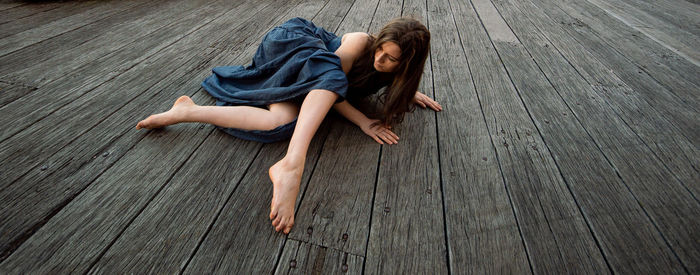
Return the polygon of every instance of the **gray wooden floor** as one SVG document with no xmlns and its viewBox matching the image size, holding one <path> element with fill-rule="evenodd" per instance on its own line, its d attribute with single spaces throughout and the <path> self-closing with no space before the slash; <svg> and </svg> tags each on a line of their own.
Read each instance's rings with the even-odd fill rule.
<svg viewBox="0 0 700 275">
<path fill-rule="evenodd" d="M 31 1 L 0 1 L 0 273 L 312 273 L 638 273 L 700 273 L 700 5 L 682 0 L 313 0 Z M 214 66 L 247 64 L 264 32 L 294 16 L 304 17 L 338 34 L 354 31 L 376 31 L 392 17 L 409 14 L 421 19 L 432 32 L 431 54 L 420 89 L 444 105 L 441 113 L 418 109 L 396 128 L 400 144 L 382 147 L 335 113 L 327 118 L 311 144 L 297 204 L 295 227 L 288 236 L 274 232 L 268 217 L 272 187 L 266 170 L 284 155 L 287 143 L 263 144 L 236 139 L 205 124 L 182 124 L 151 131 L 133 129 L 137 121 L 152 113 L 166 110 L 179 95 L 187 94 L 203 105 L 214 101 L 199 85 Z"/>
</svg>

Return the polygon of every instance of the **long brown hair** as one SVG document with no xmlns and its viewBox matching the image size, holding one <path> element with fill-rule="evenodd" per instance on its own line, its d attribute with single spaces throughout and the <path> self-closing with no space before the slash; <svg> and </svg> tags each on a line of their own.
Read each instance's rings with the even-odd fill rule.
<svg viewBox="0 0 700 275">
<path fill-rule="evenodd" d="M 430 33 L 426 27 L 416 19 L 405 17 L 394 19 L 384 26 L 377 36 L 370 35 L 370 40 L 361 57 L 356 59 L 348 75 L 350 90 L 364 90 L 371 93 L 386 85 L 387 87 L 379 98 L 383 105 L 383 121 L 385 125 L 393 125 L 402 121 L 405 113 L 414 109 L 411 103 L 419 86 L 424 67 L 430 48 Z M 387 42 L 395 42 L 401 50 L 399 64 L 392 73 L 377 72 L 374 68 L 374 54 L 377 48 Z"/>
</svg>

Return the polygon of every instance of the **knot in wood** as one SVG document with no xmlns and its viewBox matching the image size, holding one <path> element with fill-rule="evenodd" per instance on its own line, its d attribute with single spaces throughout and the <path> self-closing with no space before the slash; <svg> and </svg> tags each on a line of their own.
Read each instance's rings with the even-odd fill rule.
<svg viewBox="0 0 700 275">
<path fill-rule="evenodd" d="M 291 260 L 290 262 L 290 266 L 291 268 L 295 268 L 297 264 L 296 260 Z"/>
</svg>

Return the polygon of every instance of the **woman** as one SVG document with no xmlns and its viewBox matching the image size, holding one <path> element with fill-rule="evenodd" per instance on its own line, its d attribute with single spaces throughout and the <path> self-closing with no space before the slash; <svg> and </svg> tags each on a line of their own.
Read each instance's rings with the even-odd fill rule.
<svg viewBox="0 0 700 275">
<path fill-rule="evenodd" d="M 273 185 L 270 218 L 276 231 L 288 234 L 294 223 L 294 207 L 310 141 L 332 105 L 342 115 L 357 125 L 378 143 L 396 144 L 399 138 L 390 129 L 393 124 L 400 122 L 413 103 L 439 111 L 443 108 L 438 103 L 417 91 L 429 49 L 430 32 L 417 20 L 406 18 L 397 18 L 388 23 L 376 37 L 363 32 L 349 33 L 339 37 L 302 18 L 294 18 L 275 28 L 266 34 L 250 65 L 213 68 L 214 74 L 201 83 L 204 89 L 217 99 L 217 106 L 198 106 L 187 96 L 179 97 L 169 111 L 151 116 L 139 122 L 135 128 L 156 128 L 182 122 L 201 122 L 213 124 L 230 134 L 245 139 L 263 142 L 274 142 L 291 137 L 286 156 L 268 169 Z M 383 114 L 383 120 L 370 119 L 355 108 L 345 99 L 357 99 L 373 93 L 385 86 Z"/>
</svg>

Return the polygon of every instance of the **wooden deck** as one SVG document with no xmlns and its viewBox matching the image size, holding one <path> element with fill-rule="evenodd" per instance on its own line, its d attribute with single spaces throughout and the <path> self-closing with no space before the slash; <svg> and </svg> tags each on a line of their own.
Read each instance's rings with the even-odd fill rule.
<svg viewBox="0 0 700 275">
<path fill-rule="evenodd" d="M 0 1 L 0 273 L 316 273 L 476 273 L 624 273 L 700 273 L 700 4 L 679 0 L 236 0 Z M 151 113 L 165 111 L 180 94 L 191 95 L 197 103 L 213 104 L 213 100 L 199 85 L 215 66 L 248 63 L 264 32 L 294 16 L 304 17 L 337 34 L 353 31 L 376 31 L 392 17 L 412 14 L 422 20 L 432 32 L 432 48 L 420 89 L 443 104 L 443 113 L 417 109 L 395 130 L 401 139 L 398 145 L 382 147 L 335 113 L 327 118 L 311 144 L 296 209 L 296 225 L 288 236 L 274 232 L 268 217 L 272 188 L 266 170 L 285 153 L 287 142 L 263 145 L 234 138 L 206 124 L 181 124 L 154 131 L 134 130 L 136 122 Z"/>
</svg>

